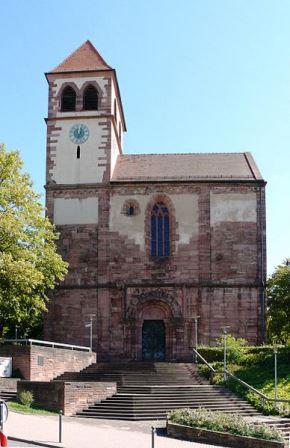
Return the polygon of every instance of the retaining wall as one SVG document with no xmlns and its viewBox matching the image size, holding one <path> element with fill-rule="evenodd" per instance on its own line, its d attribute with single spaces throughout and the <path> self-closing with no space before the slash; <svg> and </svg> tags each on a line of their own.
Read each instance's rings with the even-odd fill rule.
<svg viewBox="0 0 290 448">
<path fill-rule="evenodd" d="M 30 391 L 33 395 L 35 405 L 49 410 L 56 411 L 62 410 L 64 415 L 72 415 L 94 403 L 102 400 L 113 395 L 116 391 L 116 383 L 110 382 L 68 382 L 62 381 L 40 382 L 20 381 L 17 388 L 18 394 L 22 391 Z"/>
<path fill-rule="evenodd" d="M 74 350 L 56 347 L 47 347 L 34 345 L 28 346 L 24 346 L 8 344 L 0 345 L 0 356 L 7 357 L 12 357 L 12 361 L 13 371 L 17 373 L 19 371 L 21 375 L 25 380 L 38 381 L 49 381 L 66 371 L 75 372 L 79 371 L 96 361 L 96 354 L 88 351 Z"/>
<path fill-rule="evenodd" d="M 167 431 L 168 435 L 175 438 L 193 441 L 201 443 L 217 445 L 222 447 L 243 448 L 284 448 L 284 442 L 278 442 L 255 438 L 251 437 L 247 437 L 226 433 L 198 428 L 194 428 L 187 426 L 167 422 Z"/>
</svg>

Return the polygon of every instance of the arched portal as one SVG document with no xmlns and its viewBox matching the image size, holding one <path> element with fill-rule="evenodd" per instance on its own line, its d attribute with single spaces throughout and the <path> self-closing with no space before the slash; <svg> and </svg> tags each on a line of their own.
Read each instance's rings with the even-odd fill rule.
<svg viewBox="0 0 290 448">
<path fill-rule="evenodd" d="M 174 332 L 172 310 L 169 304 L 164 301 L 156 299 L 146 299 L 136 307 L 135 311 L 136 321 L 135 319 L 136 343 L 136 359 L 147 361 L 160 361 L 171 360 L 173 357 L 173 348 L 172 344 Z"/>
</svg>

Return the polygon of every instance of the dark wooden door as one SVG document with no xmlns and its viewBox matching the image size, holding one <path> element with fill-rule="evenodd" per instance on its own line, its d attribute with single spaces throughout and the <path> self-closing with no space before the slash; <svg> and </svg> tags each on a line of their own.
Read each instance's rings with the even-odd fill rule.
<svg viewBox="0 0 290 448">
<path fill-rule="evenodd" d="M 142 330 L 142 356 L 144 361 L 165 361 L 165 326 L 163 320 L 144 320 Z"/>
</svg>

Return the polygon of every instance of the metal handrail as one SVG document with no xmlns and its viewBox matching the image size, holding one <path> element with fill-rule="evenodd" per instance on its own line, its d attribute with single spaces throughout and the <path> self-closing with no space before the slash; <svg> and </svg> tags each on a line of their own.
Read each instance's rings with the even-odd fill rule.
<svg viewBox="0 0 290 448">
<path fill-rule="evenodd" d="M 244 381 L 240 379 L 234 375 L 226 369 L 225 372 L 227 376 L 229 376 L 239 383 L 245 387 L 249 389 L 260 396 L 262 398 L 266 400 L 268 400 L 268 398 L 267 396 Z"/>
<path fill-rule="evenodd" d="M 34 345 L 41 345 L 48 346 L 53 348 L 57 347 L 60 348 L 64 348 L 74 350 L 86 351 L 90 351 L 90 347 L 74 345 L 67 344 L 63 343 L 59 343 L 48 341 L 39 340 L 33 339 L 3 339 L 2 342 L 5 343 L 24 343 L 31 346 Z"/>
<path fill-rule="evenodd" d="M 202 356 L 195 348 L 193 348 L 193 352 L 202 360 L 213 373 L 216 373 L 216 371 Z"/>
<path fill-rule="evenodd" d="M 240 379 L 234 375 L 226 369 L 221 373 L 223 373 L 230 377 L 237 382 L 253 392 L 260 396 L 261 400 L 278 403 L 289 403 L 290 405 L 290 400 L 284 399 L 277 399 L 269 397 L 253 387 L 244 381 Z M 216 371 L 202 356 L 197 350 L 193 348 L 194 353 L 202 360 L 213 373 L 216 373 Z"/>
<path fill-rule="evenodd" d="M 240 379 L 234 375 L 226 369 L 225 372 L 228 375 L 233 379 L 250 390 L 259 395 L 262 399 L 273 402 L 290 403 L 290 400 L 284 399 L 277 399 L 269 397 L 256 389 L 252 386 Z"/>
</svg>

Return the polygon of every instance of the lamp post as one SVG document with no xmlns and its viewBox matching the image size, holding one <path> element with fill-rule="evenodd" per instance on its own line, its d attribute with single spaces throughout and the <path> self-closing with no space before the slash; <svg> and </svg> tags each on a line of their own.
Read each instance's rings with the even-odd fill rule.
<svg viewBox="0 0 290 448">
<path fill-rule="evenodd" d="M 277 372 L 277 351 L 278 353 L 277 346 L 275 345 L 273 346 L 274 360 L 274 381 L 275 385 L 274 389 L 275 397 L 275 406 L 277 402 L 278 393 L 277 392 L 278 387 Z"/>
<path fill-rule="evenodd" d="M 230 328 L 230 326 L 225 326 L 221 328 L 223 329 L 222 330 L 224 335 L 224 381 L 228 380 L 227 379 L 226 368 L 227 370 L 227 337 L 228 331 Z"/>
<path fill-rule="evenodd" d="M 197 352 L 198 346 L 198 319 L 201 317 L 199 316 L 193 316 L 193 318 L 195 325 L 195 349 Z M 198 359 L 197 354 L 195 351 L 195 362 L 197 365 Z"/>
<path fill-rule="evenodd" d="M 90 314 L 89 317 L 90 321 L 89 322 L 85 324 L 85 328 L 89 328 L 90 348 L 91 353 L 92 351 L 93 339 L 93 318 L 97 315 L 93 314 Z"/>
</svg>

